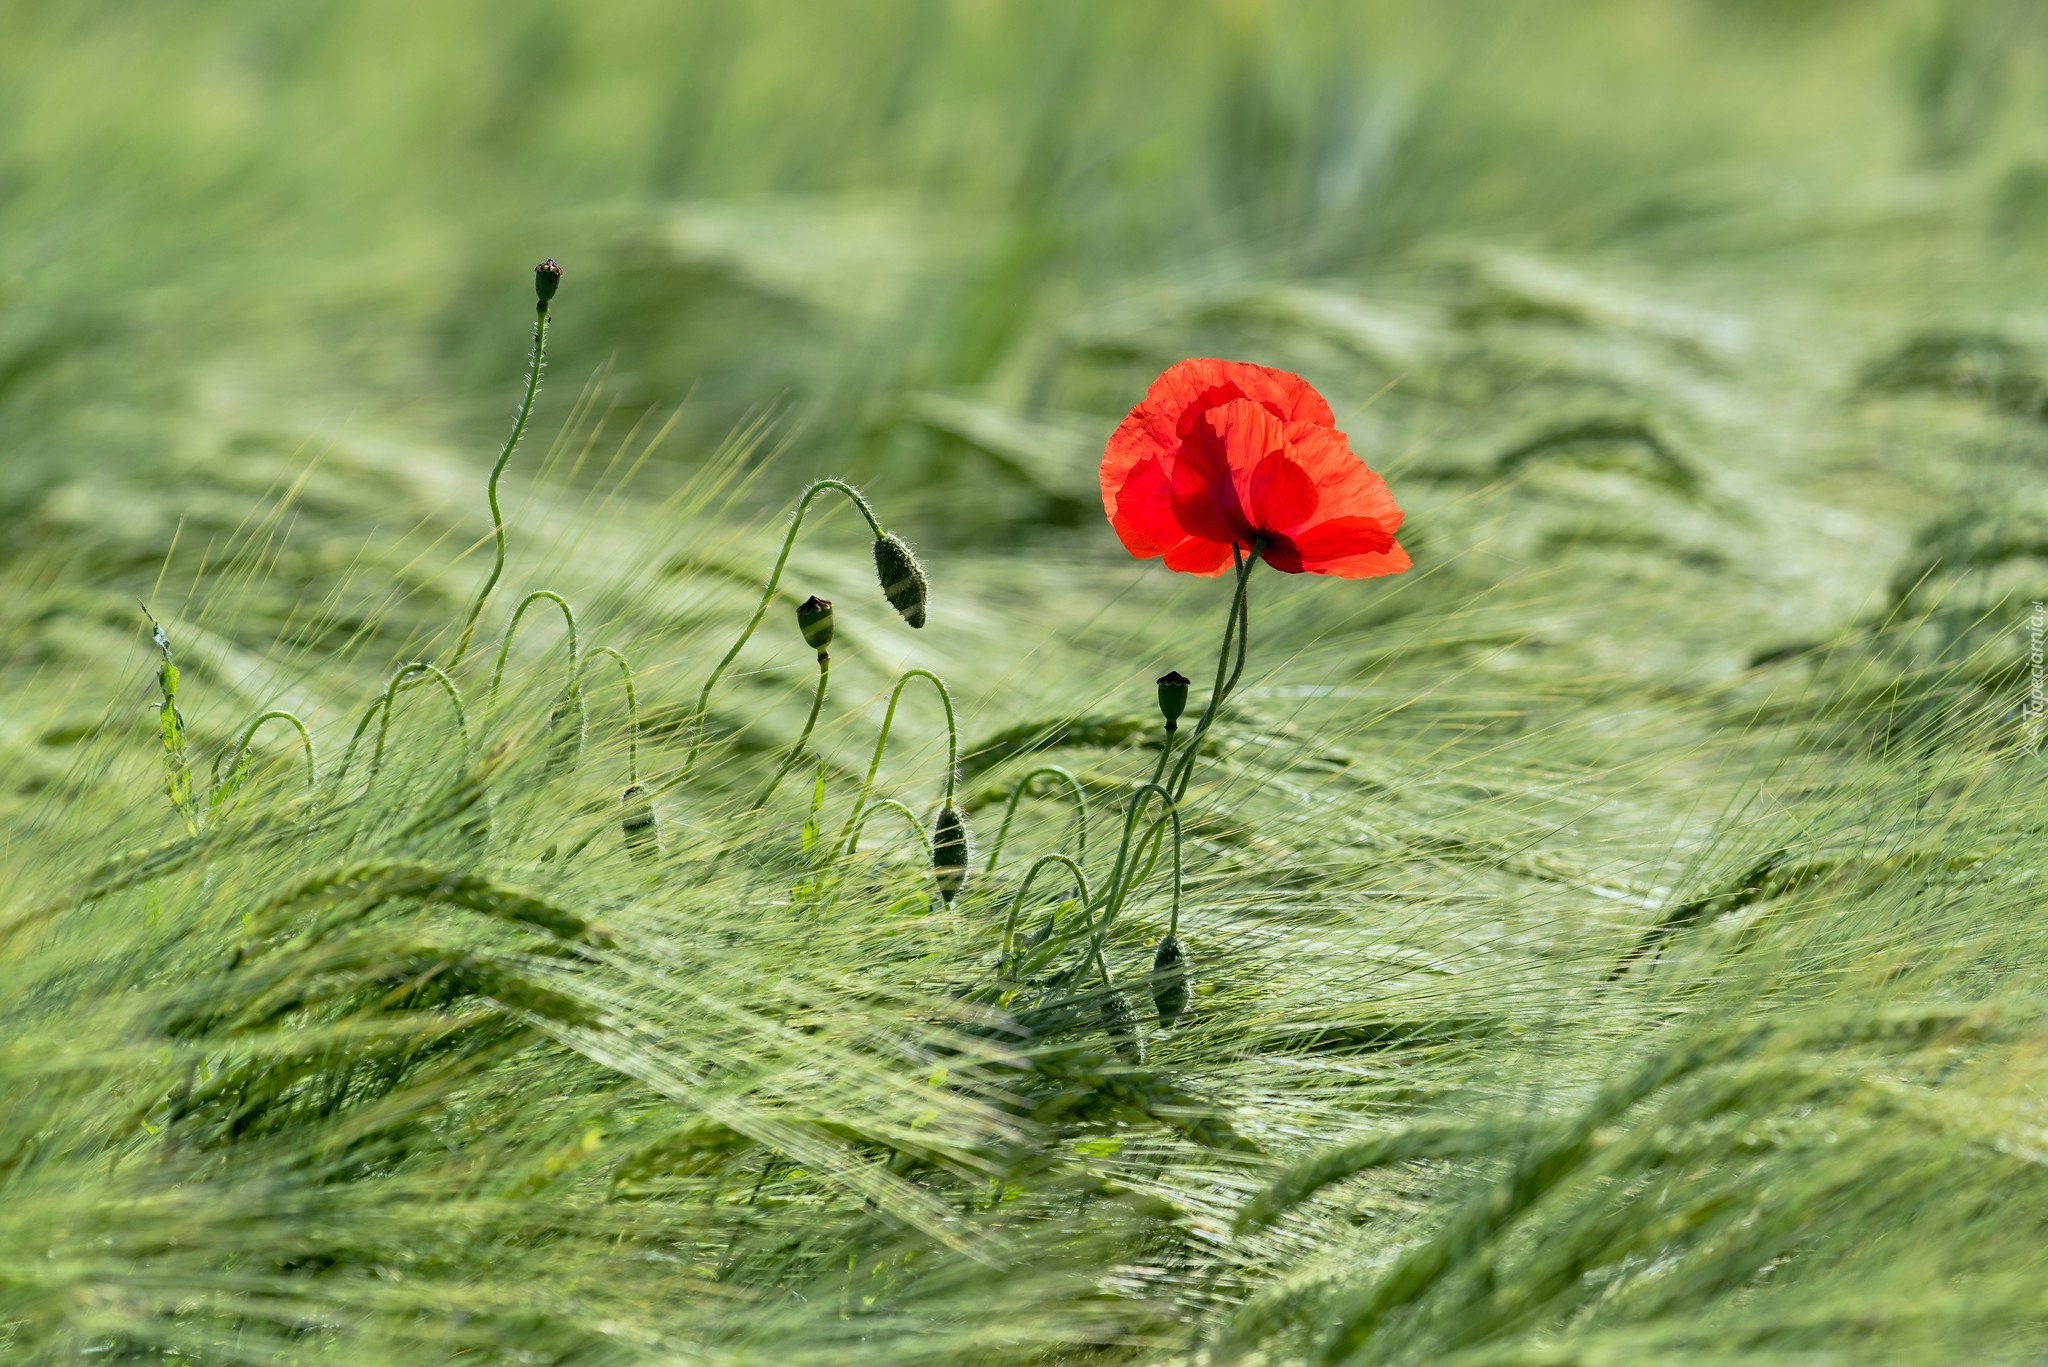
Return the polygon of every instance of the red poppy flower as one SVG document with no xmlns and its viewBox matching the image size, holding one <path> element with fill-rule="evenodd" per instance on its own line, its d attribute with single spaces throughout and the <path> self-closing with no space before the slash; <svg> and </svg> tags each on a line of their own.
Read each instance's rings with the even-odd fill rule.
<svg viewBox="0 0 2048 1367">
<path fill-rule="evenodd" d="M 1402 572 L 1412 564 L 1394 537 L 1404 517 L 1383 480 L 1353 454 L 1326 401 L 1303 379 L 1287 372 L 1239 362 L 1190 358 L 1165 371 L 1108 441 L 1100 473 L 1105 511 L 1126 549 L 1139 558 L 1163 557 L 1168 570 L 1214 576 L 1231 566 L 1233 545 L 1285 572 L 1363 578 Z"/>
</svg>

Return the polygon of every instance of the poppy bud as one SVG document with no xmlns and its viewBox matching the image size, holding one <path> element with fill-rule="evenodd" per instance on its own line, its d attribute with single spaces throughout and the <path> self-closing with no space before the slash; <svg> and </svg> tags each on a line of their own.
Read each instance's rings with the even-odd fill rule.
<svg viewBox="0 0 2048 1367">
<path fill-rule="evenodd" d="M 814 649 L 822 653 L 830 646 L 834 636 L 833 603 L 813 595 L 805 600 L 796 610 L 798 626 L 805 642 Z"/>
<path fill-rule="evenodd" d="M 563 274 L 563 269 L 550 257 L 535 266 L 535 286 L 538 305 L 544 308 L 556 293 Z"/>
<path fill-rule="evenodd" d="M 1176 671 L 1170 671 L 1156 680 L 1159 708 L 1164 718 L 1166 730 L 1170 733 L 1177 730 L 1177 723 L 1187 704 L 1191 681 Z"/>
<path fill-rule="evenodd" d="M 932 858 L 935 877 L 942 899 L 949 905 L 965 884 L 971 857 L 971 839 L 965 816 L 950 806 L 939 810 L 934 822 L 932 837 Z"/>
<path fill-rule="evenodd" d="M 622 794 L 621 830 L 624 844 L 634 859 L 644 863 L 659 854 L 659 823 L 651 802 L 645 796 L 646 790 L 643 785 L 636 783 L 627 787 Z"/>
<path fill-rule="evenodd" d="M 909 547 L 891 532 L 877 538 L 873 550 L 879 581 L 887 599 L 913 629 L 925 625 L 928 596 L 928 584 L 923 569 Z"/>
<path fill-rule="evenodd" d="M 1102 1027 L 1118 1057 L 1126 1063 L 1136 1067 L 1144 1062 L 1143 1045 L 1136 1020 L 1122 992 L 1111 988 L 1101 999 L 1099 1011 Z"/>
<path fill-rule="evenodd" d="M 1176 937 L 1168 934 L 1158 944 L 1154 957 L 1151 990 L 1160 1026 L 1167 1029 L 1187 1009 L 1189 998 L 1187 959 Z"/>
</svg>

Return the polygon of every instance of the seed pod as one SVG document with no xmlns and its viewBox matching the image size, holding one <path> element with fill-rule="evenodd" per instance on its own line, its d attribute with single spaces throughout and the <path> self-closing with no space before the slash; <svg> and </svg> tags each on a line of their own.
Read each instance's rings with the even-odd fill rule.
<svg viewBox="0 0 2048 1367">
<path fill-rule="evenodd" d="M 834 636 L 833 603 L 813 595 L 800 604 L 796 613 L 798 627 L 807 645 L 822 653 L 830 646 Z"/>
<path fill-rule="evenodd" d="M 658 818 L 643 785 L 636 783 L 627 787 L 622 794 L 621 832 L 626 849 L 635 860 L 646 863 L 656 857 L 660 849 L 660 835 Z"/>
<path fill-rule="evenodd" d="M 1167 934 L 1158 944 L 1154 957 L 1151 990 L 1160 1026 L 1169 1029 L 1189 1004 L 1189 968 L 1183 949 L 1175 936 Z"/>
<path fill-rule="evenodd" d="M 537 303 L 544 308 L 557 292 L 564 270 L 550 257 L 535 266 L 535 284 Z"/>
<path fill-rule="evenodd" d="M 932 858 L 935 877 L 941 897 L 949 905 L 965 884 L 971 857 L 971 835 L 965 816 L 950 806 L 939 810 L 934 822 L 932 837 Z"/>
<path fill-rule="evenodd" d="M 1184 712 L 1188 699 L 1191 681 L 1177 671 L 1170 671 L 1156 680 L 1158 704 L 1165 723 L 1165 729 L 1170 733 L 1176 731 L 1178 719 Z"/>
<path fill-rule="evenodd" d="M 891 532 L 877 538 L 873 546 L 874 558 L 880 584 L 888 601 L 912 628 L 921 628 L 925 624 L 928 599 L 928 583 L 922 567 L 908 546 Z"/>
<path fill-rule="evenodd" d="M 1099 1007 L 1102 1026 L 1118 1058 L 1135 1067 L 1144 1063 L 1143 1043 L 1136 1020 L 1121 990 L 1111 989 L 1103 995 Z"/>
</svg>

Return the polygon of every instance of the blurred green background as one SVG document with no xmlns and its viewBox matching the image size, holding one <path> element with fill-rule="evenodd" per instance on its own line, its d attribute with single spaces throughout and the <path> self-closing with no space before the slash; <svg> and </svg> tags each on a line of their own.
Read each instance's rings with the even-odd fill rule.
<svg viewBox="0 0 2048 1367">
<path fill-rule="evenodd" d="M 2001 0 L 1469 4 L 1211 3 L 224 4 L 18 4 L 0 18 L 0 568 L 35 639 L 14 657 L 5 745 L 46 777 L 98 726 L 105 700 L 31 688 L 30 677 L 137 670 L 135 595 L 174 615 L 213 601 L 204 667 L 245 696 L 193 722 L 209 743 L 276 684 L 249 661 L 297 652 L 299 681 L 357 651 L 373 673 L 445 627 L 473 589 L 480 485 L 518 391 L 533 261 L 550 254 L 568 267 L 535 434 L 514 464 L 514 580 L 576 564 L 603 585 L 676 583 L 706 564 L 752 579 L 764 522 L 809 477 L 856 478 L 948 579 L 926 647 L 978 666 L 1040 639 L 1067 605 L 1136 588 L 1133 614 L 1212 610 L 1204 589 L 1129 563 L 1101 523 L 1093 471 L 1106 433 L 1159 369 L 1188 354 L 1256 359 L 1309 377 L 1406 506 L 1418 573 L 1360 595 L 1296 593 L 1294 619 L 1368 665 L 1413 638 L 1526 698 L 1743 683 L 1757 666 L 1925 608 L 1939 619 L 1899 659 L 1966 658 L 1991 694 L 2011 684 L 2018 645 L 1985 608 L 2041 594 L 2043 246 L 2048 243 L 2048 16 Z M 672 493 L 735 454 L 755 475 L 725 513 L 680 522 L 659 511 Z M 725 610 L 620 593 L 665 642 Z"/>
<path fill-rule="evenodd" d="M 1480 324 L 1511 314 L 1662 341 L 1666 359 L 1840 381 L 1877 344 L 1870 313 L 1957 320 L 2025 298 L 2048 191 L 2040 132 L 2040 14 L 2028 5 L 1725 0 L 1561 4 L 1072 3 L 638 4 L 505 3 L 83 6 L 29 1 L 0 16 L 0 416 L 9 452 L 0 484 L 12 544 L 54 480 L 88 475 L 110 492 L 212 478 L 259 448 L 396 431 L 479 464 L 489 456 L 521 360 L 526 265 L 553 254 L 570 269 L 552 365 L 557 402 L 599 370 L 622 421 L 689 401 L 662 459 L 688 464 L 740 422 L 770 414 L 795 466 L 871 479 L 883 498 L 964 480 L 935 529 L 1093 522 L 1090 465 L 1104 430 L 1163 361 L 1208 349 L 1302 366 L 1386 461 L 1498 426 L 1530 388 L 1598 387 L 1553 346 L 1481 347 Z"/>
</svg>

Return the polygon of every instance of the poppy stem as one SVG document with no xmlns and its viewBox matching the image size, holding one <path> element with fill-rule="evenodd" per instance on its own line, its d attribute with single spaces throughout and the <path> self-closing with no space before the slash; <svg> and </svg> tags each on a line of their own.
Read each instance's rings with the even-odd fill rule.
<svg viewBox="0 0 2048 1367">
<path fill-rule="evenodd" d="M 516 606 L 506 626 L 496 658 L 486 699 L 486 711 L 495 707 L 514 637 L 529 609 L 537 603 L 544 601 L 553 602 L 564 618 L 570 680 L 569 691 L 572 699 L 579 694 L 582 672 L 577 620 L 569 603 L 559 593 L 546 589 L 538 589 L 527 594 Z"/>
<path fill-rule="evenodd" d="M 864 496 L 851 485 L 833 478 L 815 482 L 806 489 L 796 504 L 777 557 L 765 583 L 759 603 L 748 623 L 703 684 L 689 722 L 692 736 L 689 752 L 679 770 L 653 788 L 648 796 L 657 796 L 680 783 L 692 772 L 701 750 L 710 694 L 761 623 L 774 597 L 800 528 L 813 501 L 826 491 L 838 492 L 853 504 L 879 539 L 886 534 Z"/>
<path fill-rule="evenodd" d="M 1236 571 L 1235 591 L 1220 650 L 1215 684 L 1187 745 L 1174 767 L 1166 784 L 1176 802 L 1184 796 L 1204 738 L 1242 674 L 1248 649 L 1248 577 L 1256 561 L 1257 545 L 1252 556 L 1246 556 L 1240 548 L 1233 546 L 1233 560 Z M 1233 645 L 1235 649 L 1235 665 L 1233 669 Z"/>
<path fill-rule="evenodd" d="M 446 671 L 425 661 L 413 661 L 402 666 L 392 675 L 385 688 L 365 713 L 352 736 L 336 774 L 337 781 L 346 774 L 372 719 L 380 719 L 370 766 L 370 775 L 373 780 L 381 770 L 392 712 L 398 692 L 415 678 L 438 685 L 448 695 L 466 753 L 473 749 L 468 716 L 459 687 Z"/>
<path fill-rule="evenodd" d="M 1012 899 L 1005 921 L 1002 934 L 1000 963 L 1010 965 L 1014 955 L 1015 936 L 1025 898 L 1032 884 L 1043 869 L 1055 865 L 1065 868 L 1073 877 L 1080 892 L 1083 907 L 1090 900 L 1091 894 L 1086 874 L 1078 862 L 1065 854 L 1055 852 L 1039 856 L 1027 869 Z"/>
<path fill-rule="evenodd" d="M 807 718 L 800 733 L 779 768 L 749 809 L 757 810 L 766 804 L 784 778 L 803 757 L 821 712 L 828 688 L 830 661 L 829 651 L 817 650 L 818 673 L 817 682 Z"/>
<path fill-rule="evenodd" d="M 525 392 L 513 426 L 487 481 L 487 499 L 493 524 L 494 564 L 472 607 L 453 656 L 453 663 L 460 663 L 467 653 L 478 621 L 504 570 L 506 545 L 504 523 L 498 493 L 500 480 L 529 422 L 544 369 L 549 312 L 547 302 L 542 300 L 537 309 L 531 359 Z"/>
<path fill-rule="evenodd" d="M 913 679 L 922 678 L 930 682 L 938 694 L 945 712 L 949 749 L 941 808 L 951 808 L 954 804 L 958 767 L 958 727 L 953 701 L 943 681 L 929 670 L 914 668 L 901 675 L 892 689 L 865 779 L 857 793 L 843 833 L 834 846 L 835 857 L 851 853 L 858 836 L 861 817 L 876 779 L 890 736 L 896 711 L 904 690 Z"/>
<path fill-rule="evenodd" d="M 1023 775 L 1012 788 L 984 873 L 989 874 L 994 871 L 1018 808 L 1031 783 L 1041 776 L 1055 777 L 1064 781 L 1072 795 L 1075 807 L 1073 828 L 1077 858 L 1085 859 L 1088 813 L 1085 790 L 1079 779 L 1063 766 L 1047 765 L 1035 768 Z"/>
<path fill-rule="evenodd" d="M 1127 809 L 1117 857 L 1102 896 L 1101 916 L 1093 924 L 1089 954 L 1099 958 L 1102 945 L 1111 923 L 1132 889 L 1141 879 L 1128 877 L 1125 871 L 1136 863 L 1131 858 L 1132 842 L 1138 822 L 1154 793 L 1158 796 L 1163 809 L 1160 821 L 1147 836 L 1148 842 L 1162 825 L 1169 826 L 1172 834 L 1173 870 L 1171 924 L 1177 929 L 1183 882 L 1181 821 L 1176 802 L 1166 787 L 1152 782 L 1134 786 Z"/>
<path fill-rule="evenodd" d="M 605 656 L 613 660 L 622 675 L 627 707 L 627 758 L 629 785 L 639 784 L 638 749 L 639 717 L 633 670 L 627 657 L 614 647 L 600 646 L 582 659 L 582 671 L 586 673 L 592 657 Z M 579 674 L 579 692 L 582 687 Z"/>
</svg>

